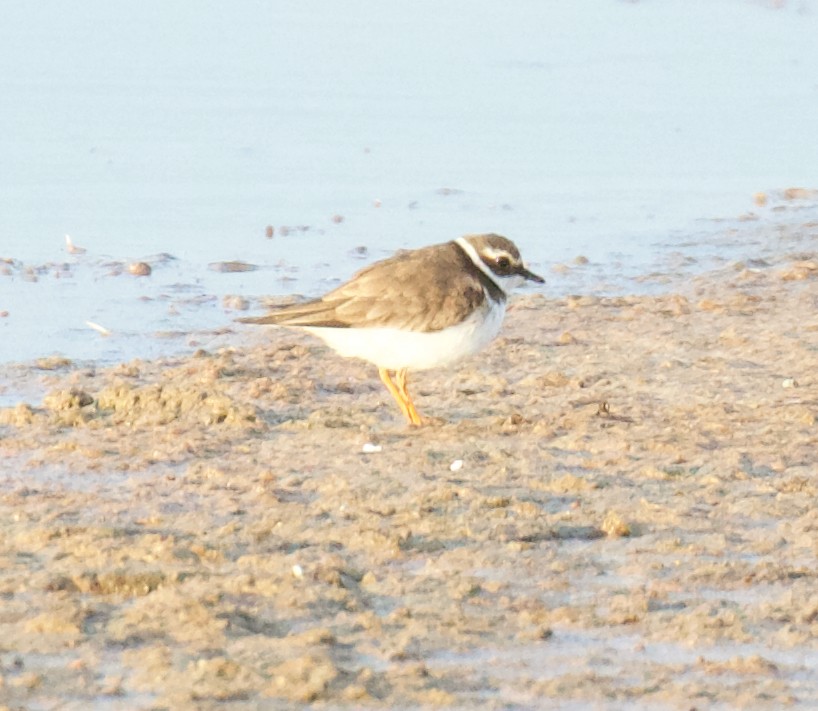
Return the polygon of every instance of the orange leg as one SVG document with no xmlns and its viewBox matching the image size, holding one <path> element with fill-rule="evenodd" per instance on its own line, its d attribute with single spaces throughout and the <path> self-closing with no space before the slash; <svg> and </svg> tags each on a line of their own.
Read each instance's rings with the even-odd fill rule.
<svg viewBox="0 0 818 711">
<path fill-rule="evenodd" d="M 407 368 L 396 371 L 396 382 L 397 388 L 406 406 L 406 413 L 412 425 L 416 426 L 422 424 L 422 420 L 417 411 L 414 405 L 411 397 L 408 391 L 407 374 Z"/>
<path fill-rule="evenodd" d="M 381 368 L 379 368 L 379 376 L 397 403 L 403 414 L 412 425 L 417 425 L 421 424 L 421 420 L 406 390 L 406 370 L 396 372 L 397 385 L 393 382 L 389 370 Z"/>
</svg>

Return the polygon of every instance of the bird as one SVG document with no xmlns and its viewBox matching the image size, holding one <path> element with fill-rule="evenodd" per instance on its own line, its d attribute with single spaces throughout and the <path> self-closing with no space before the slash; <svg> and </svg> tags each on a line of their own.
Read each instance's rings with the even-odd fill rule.
<svg viewBox="0 0 818 711">
<path fill-rule="evenodd" d="M 361 359 L 376 365 L 382 381 L 411 427 L 423 424 L 408 389 L 408 372 L 444 367 L 482 350 L 499 332 L 505 313 L 507 299 L 512 290 L 527 281 L 542 284 L 546 280 L 528 269 L 515 244 L 505 236 L 490 233 L 465 235 L 451 241 L 411 250 L 402 250 L 357 272 L 350 280 L 319 298 L 279 308 L 264 316 L 240 318 L 240 323 L 269 324 L 300 329 L 320 338 L 341 356 Z"/>
</svg>

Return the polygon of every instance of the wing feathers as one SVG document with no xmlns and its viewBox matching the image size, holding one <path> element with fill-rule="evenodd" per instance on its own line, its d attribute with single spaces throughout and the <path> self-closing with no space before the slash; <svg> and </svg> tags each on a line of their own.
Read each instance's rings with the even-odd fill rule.
<svg viewBox="0 0 818 711">
<path fill-rule="evenodd" d="M 462 321 L 485 302 L 486 294 L 476 267 L 456 244 L 448 243 L 402 253 L 364 268 L 349 281 L 319 299 L 278 309 L 265 316 L 238 319 L 245 323 L 308 327 L 391 327 L 416 331 L 437 331 Z"/>
</svg>

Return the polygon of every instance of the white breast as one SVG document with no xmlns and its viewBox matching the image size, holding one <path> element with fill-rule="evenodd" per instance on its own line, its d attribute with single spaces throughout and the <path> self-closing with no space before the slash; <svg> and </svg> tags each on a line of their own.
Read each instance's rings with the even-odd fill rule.
<svg viewBox="0 0 818 711">
<path fill-rule="evenodd" d="M 359 358 L 370 362 L 381 368 L 396 370 L 404 368 L 419 370 L 445 366 L 480 351 L 498 334 L 505 314 L 505 304 L 498 304 L 488 299 L 487 303 L 491 307 L 479 309 L 472 315 L 459 324 L 436 332 L 427 332 L 406 331 L 395 328 L 337 328 L 307 327 L 303 329 L 319 337 L 342 356 Z"/>
</svg>

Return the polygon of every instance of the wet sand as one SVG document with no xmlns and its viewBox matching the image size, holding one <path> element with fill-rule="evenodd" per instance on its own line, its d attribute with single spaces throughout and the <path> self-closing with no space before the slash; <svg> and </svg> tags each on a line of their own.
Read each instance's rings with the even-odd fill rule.
<svg viewBox="0 0 818 711">
<path fill-rule="evenodd" d="M 818 262 L 818 224 L 795 227 L 800 251 L 781 248 L 762 262 L 739 264 L 667 285 L 664 295 L 549 299 L 532 293 L 514 300 L 502 334 L 482 355 L 450 370 L 416 374 L 412 384 L 419 410 L 446 423 L 407 429 L 372 367 L 336 357 L 319 342 L 286 330 L 236 328 L 235 347 L 187 357 L 98 368 L 58 362 L 31 364 L 25 374 L 49 392 L 43 400 L 0 410 L 0 701 L 10 708 L 296 708 L 311 702 L 321 707 L 564 708 L 815 708 L 818 703 Z"/>
</svg>

